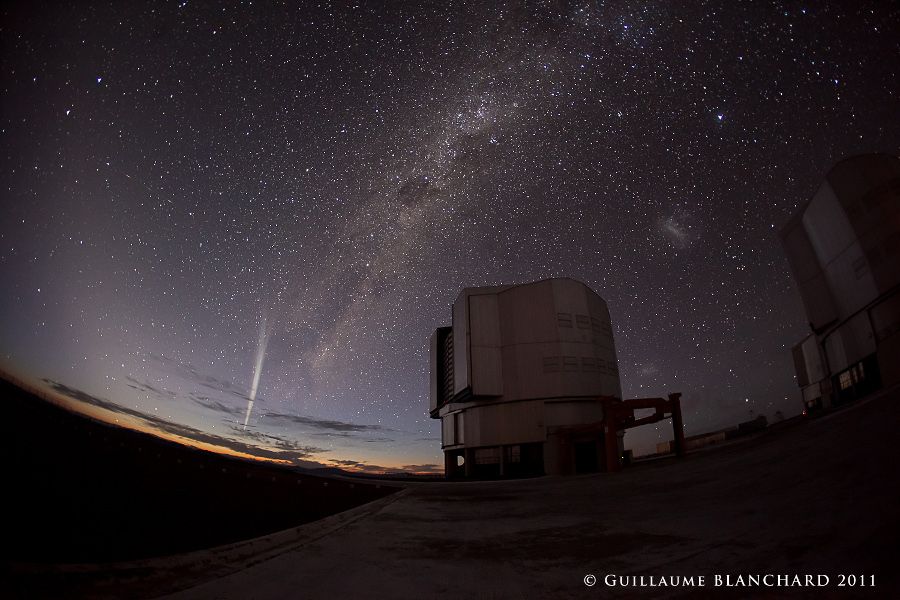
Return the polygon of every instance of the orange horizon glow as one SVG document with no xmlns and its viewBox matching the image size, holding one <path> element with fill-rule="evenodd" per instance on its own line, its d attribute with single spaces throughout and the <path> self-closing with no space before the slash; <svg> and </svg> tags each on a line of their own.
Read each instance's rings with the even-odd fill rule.
<svg viewBox="0 0 900 600">
<path fill-rule="evenodd" d="M 196 440 L 155 428 L 146 421 L 138 417 L 116 413 L 105 408 L 96 406 L 70 398 L 53 390 L 46 390 L 52 397 L 46 399 L 71 411 L 109 424 L 152 435 L 159 438 L 178 443 L 182 445 L 229 456 L 288 465 L 294 464 L 289 460 L 264 457 L 234 450 L 226 447 Z"/>
<path fill-rule="evenodd" d="M 61 408 L 113 426 L 118 426 L 190 447 L 227 456 L 252 460 L 267 463 L 290 466 L 297 464 L 292 460 L 261 456 L 171 433 L 154 427 L 142 418 L 116 412 L 75 399 L 46 386 L 45 382 L 28 382 L 7 372 L 0 371 L 8 381 L 29 392 Z M 337 468 L 352 473 L 382 475 L 397 472 L 409 473 L 419 475 L 435 475 L 433 471 L 405 470 L 402 465 L 375 465 L 367 469 L 364 461 L 359 461 L 363 466 L 339 464 L 339 457 L 327 461 L 309 460 L 325 467 Z M 266 450 L 278 452 L 277 448 Z"/>
</svg>

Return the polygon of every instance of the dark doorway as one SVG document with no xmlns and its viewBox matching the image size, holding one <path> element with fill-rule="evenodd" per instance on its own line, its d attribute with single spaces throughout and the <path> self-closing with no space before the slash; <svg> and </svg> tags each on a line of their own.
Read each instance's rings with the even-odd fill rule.
<svg viewBox="0 0 900 600">
<path fill-rule="evenodd" d="M 520 476 L 539 476 L 544 474 L 543 451 L 543 443 L 530 443 L 521 445 L 521 455 Z"/>
<path fill-rule="evenodd" d="M 595 472 L 598 470 L 597 449 L 597 441 L 583 441 L 574 443 L 575 459 L 575 469 L 576 473 L 584 473 Z"/>
</svg>

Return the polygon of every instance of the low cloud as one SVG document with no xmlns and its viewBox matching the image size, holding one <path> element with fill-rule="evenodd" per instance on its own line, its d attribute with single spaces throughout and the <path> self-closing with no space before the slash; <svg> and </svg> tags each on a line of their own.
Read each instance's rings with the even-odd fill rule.
<svg viewBox="0 0 900 600">
<path fill-rule="evenodd" d="M 379 474 L 398 471 L 396 469 L 392 469 L 378 465 L 371 464 L 352 460 L 342 460 L 332 459 L 329 461 L 334 466 L 350 468 L 351 470 L 375 474 Z"/>
<path fill-rule="evenodd" d="M 360 471 L 375 474 L 404 472 L 409 473 L 443 474 L 443 467 L 436 464 L 406 465 L 399 468 L 392 468 L 351 460 L 347 460 L 331 459 L 329 462 L 336 466 L 349 468 L 356 471 Z"/>
<path fill-rule="evenodd" d="M 126 380 L 130 383 L 126 384 L 131 388 L 154 396 L 160 398 L 165 398 L 174 399 L 176 396 L 175 392 L 163 389 L 156 388 L 148 382 L 139 380 L 131 376 L 126 376 Z"/>
<path fill-rule="evenodd" d="M 231 381 L 220 379 L 211 375 L 201 373 L 193 364 L 176 360 L 160 354 L 150 353 L 149 358 L 157 363 L 166 371 L 174 374 L 186 380 L 197 384 L 208 389 L 237 397 L 245 401 L 249 400 L 249 392 L 235 385 Z M 256 398 L 257 402 L 261 402 L 262 398 Z"/>
<path fill-rule="evenodd" d="M 226 448 L 257 457 L 285 460 L 300 461 L 328 451 L 328 450 L 312 446 L 307 446 L 272 436 L 279 443 L 273 444 L 284 450 L 271 450 L 221 436 L 207 433 L 192 427 L 171 422 L 154 415 L 148 414 L 110 401 L 47 378 L 43 379 L 53 390 L 74 400 L 102 408 L 111 412 L 130 416 L 140 419 L 153 429 L 199 442 Z"/>
<path fill-rule="evenodd" d="M 322 449 L 299 442 L 295 440 L 269 433 L 259 431 L 245 430 L 241 427 L 236 425 L 231 425 L 232 429 L 237 435 L 251 439 L 263 444 L 274 446 L 280 449 L 295 452 L 300 452 L 306 455 L 310 455 L 327 451 Z"/>
<path fill-rule="evenodd" d="M 444 470 L 443 466 L 435 464 L 424 464 L 420 465 L 406 465 L 402 467 L 403 470 L 418 473 L 439 474 L 443 474 Z"/>
<path fill-rule="evenodd" d="M 188 398 L 195 403 L 207 409 L 231 415 L 238 415 L 243 412 L 243 408 L 229 406 L 217 400 L 191 393 Z"/>
<path fill-rule="evenodd" d="M 380 425 L 373 425 L 357 424 L 305 416 L 271 412 L 265 414 L 263 418 L 271 419 L 300 425 L 315 429 L 344 433 L 357 432 L 382 431 L 392 431 Z"/>
</svg>

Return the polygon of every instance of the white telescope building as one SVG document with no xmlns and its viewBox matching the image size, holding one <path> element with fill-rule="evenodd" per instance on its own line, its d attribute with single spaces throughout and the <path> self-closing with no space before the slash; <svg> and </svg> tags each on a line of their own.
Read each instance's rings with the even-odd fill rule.
<svg viewBox="0 0 900 600">
<path fill-rule="evenodd" d="M 621 399 L 621 387 L 609 312 L 605 301 L 583 283 L 566 277 L 519 285 L 465 288 L 458 296 L 452 308 L 452 326 L 438 328 L 431 337 L 430 415 L 442 421 L 442 442 L 447 477 L 492 477 L 589 472 L 604 468 L 610 447 L 616 450 L 616 462 L 622 451 L 622 432 L 615 432 L 616 442 L 604 440 L 604 399 Z"/>
<path fill-rule="evenodd" d="M 885 154 L 869 154 L 848 158 L 835 165 L 812 197 L 800 209 L 781 231 L 782 242 L 801 295 L 811 330 L 810 334 L 793 348 L 796 374 L 806 412 L 824 409 L 900 383 L 900 158 Z"/>
</svg>

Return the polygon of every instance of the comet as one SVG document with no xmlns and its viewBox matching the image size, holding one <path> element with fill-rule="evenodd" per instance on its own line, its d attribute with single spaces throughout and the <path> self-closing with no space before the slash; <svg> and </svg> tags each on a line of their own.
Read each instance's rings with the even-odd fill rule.
<svg viewBox="0 0 900 600">
<path fill-rule="evenodd" d="M 263 313 L 260 323 L 258 345 L 255 359 L 252 379 L 243 429 L 246 430 L 257 393 L 262 367 L 264 360 L 269 337 L 269 333 L 267 330 L 267 322 L 266 315 Z"/>
</svg>

